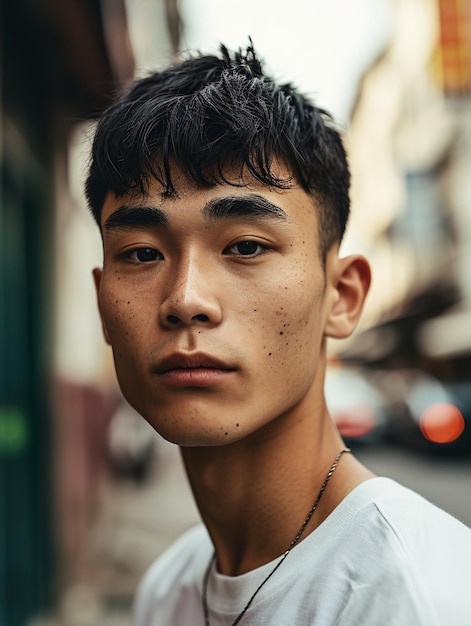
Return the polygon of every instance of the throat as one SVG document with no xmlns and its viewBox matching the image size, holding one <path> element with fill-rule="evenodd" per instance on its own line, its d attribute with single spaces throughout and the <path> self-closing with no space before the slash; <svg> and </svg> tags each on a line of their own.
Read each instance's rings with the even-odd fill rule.
<svg viewBox="0 0 471 626">
<path fill-rule="evenodd" d="M 315 500 L 306 517 L 295 536 L 280 558 L 270 570 L 264 579 L 254 591 L 252 595 L 231 626 L 237 625 L 249 609 L 254 599 L 269 580 L 283 564 L 290 554 L 292 550 L 302 538 L 311 519 L 316 511 L 327 488 L 334 474 L 343 455 L 351 451 L 347 448 L 343 448 L 336 456 L 322 484 Z M 205 621 L 205 625 L 209 626 L 208 581 L 213 565 L 217 559 L 216 552 L 207 566 L 203 581 L 202 605 Z"/>
<path fill-rule="evenodd" d="M 236 480 L 233 475 L 229 481 L 230 485 L 224 491 L 219 483 L 201 489 L 201 484 L 195 487 L 194 474 L 190 473 L 190 479 L 197 503 L 204 522 L 208 529 L 217 553 L 217 567 L 220 573 L 231 576 L 240 575 L 257 568 L 285 554 L 317 527 L 330 512 L 332 499 L 323 496 L 343 455 L 350 451 L 346 449 L 341 449 L 330 466 L 324 466 L 320 479 L 309 482 L 302 488 L 293 481 L 279 480 L 280 484 L 289 484 L 289 489 L 269 490 L 269 480 Z M 272 483 L 276 482 L 272 474 Z"/>
</svg>

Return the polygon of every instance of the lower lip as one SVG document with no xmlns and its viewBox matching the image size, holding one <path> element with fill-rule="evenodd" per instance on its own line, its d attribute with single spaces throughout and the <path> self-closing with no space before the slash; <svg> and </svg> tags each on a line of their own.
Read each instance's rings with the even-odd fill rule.
<svg viewBox="0 0 471 626">
<path fill-rule="evenodd" d="M 228 370 L 209 368 L 192 368 L 190 369 L 177 369 L 168 371 L 160 375 L 165 382 L 175 386 L 186 387 L 208 387 L 213 386 L 222 382 L 234 371 Z"/>
</svg>

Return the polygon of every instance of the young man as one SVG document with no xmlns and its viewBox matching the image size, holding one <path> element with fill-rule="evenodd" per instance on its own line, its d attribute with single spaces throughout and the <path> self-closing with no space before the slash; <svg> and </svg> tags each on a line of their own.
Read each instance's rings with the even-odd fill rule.
<svg viewBox="0 0 471 626">
<path fill-rule="evenodd" d="M 340 625 L 455 626 L 469 624 L 467 596 L 470 579 L 471 531 L 412 492 L 387 479 L 374 477 L 345 447 L 327 410 L 323 394 L 327 339 L 348 337 L 357 323 L 370 282 L 369 264 L 362 256 L 339 257 L 339 248 L 349 213 L 349 173 L 342 142 L 328 115 L 311 104 L 289 84 L 279 86 L 264 74 L 253 49 L 231 55 L 223 46 L 219 56 L 196 56 L 139 81 L 102 117 L 96 132 L 86 194 L 103 236 L 104 266 L 94 272 L 105 339 L 112 346 L 119 383 L 126 398 L 162 436 L 180 446 L 185 467 L 204 524 L 188 532 L 153 565 L 137 591 L 136 626 L 261 624 L 280 625 Z"/>
</svg>

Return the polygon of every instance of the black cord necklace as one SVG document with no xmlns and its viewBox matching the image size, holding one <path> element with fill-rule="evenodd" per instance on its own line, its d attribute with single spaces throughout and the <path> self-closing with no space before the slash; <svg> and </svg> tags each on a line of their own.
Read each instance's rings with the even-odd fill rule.
<svg viewBox="0 0 471 626">
<path fill-rule="evenodd" d="M 349 448 L 343 448 L 336 457 L 322 485 L 315 501 L 307 516 L 289 547 L 283 554 L 278 562 L 257 588 L 241 612 L 231 626 L 237 626 L 249 608 L 257 594 L 281 565 L 299 540 L 318 506 L 318 505 L 329 482 L 338 465 L 340 459 L 344 453 L 352 452 Z M 202 600 L 202 604 L 205 623 L 205 626 L 210 626 L 209 609 L 207 598 L 207 592 L 209 576 L 217 555 L 213 554 L 206 569 L 203 580 Z"/>
</svg>

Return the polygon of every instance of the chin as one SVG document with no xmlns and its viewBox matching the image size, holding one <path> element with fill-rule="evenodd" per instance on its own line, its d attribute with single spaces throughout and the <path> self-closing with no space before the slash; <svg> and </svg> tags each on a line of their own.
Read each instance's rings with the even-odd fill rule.
<svg viewBox="0 0 471 626">
<path fill-rule="evenodd" d="M 223 432 L 214 433 L 205 431 L 195 432 L 195 428 L 190 434 L 188 431 L 182 432 L 170 428 L 158 429 L 154 426 L 155 430 L 165 439 L 171 443 L 183 448 L 212 447 L 219 447 L 232 444 L 240 440 L 242 436 L 235 437 L 231 434 Z"/>
<path fill-rule="evenodd" d="M 226 425 L 221 425 L 217 419 L 208 419 L 207 413 L 203 419 L 203 417 L 185 414 L 184 418 L 175 417 L 175 414 L 168 416 L 162 414 L 156 415 L 154 411 L 137 410 L 159 435 L 171 443 L 183 447 L 213 447 L 227 445 L 236 442 L 245 436 L 240 428 L 236 426 L 230 428 Z"/>
</svg>

